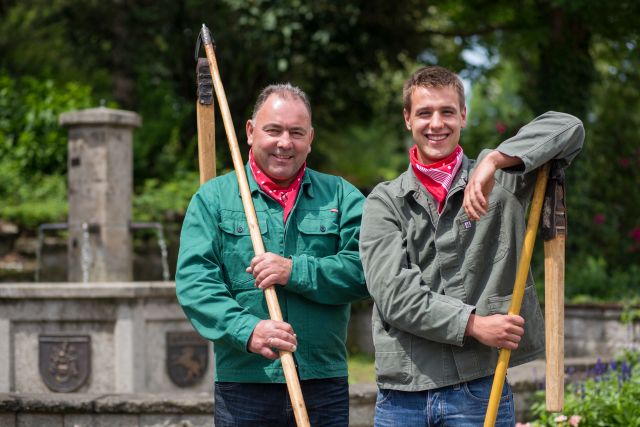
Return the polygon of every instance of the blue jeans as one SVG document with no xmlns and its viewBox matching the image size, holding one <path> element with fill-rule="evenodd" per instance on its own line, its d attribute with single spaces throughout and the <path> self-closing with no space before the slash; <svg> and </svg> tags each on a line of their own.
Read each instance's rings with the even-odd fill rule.
<svg viewBox="0 0 640 427">
<path fill-rule="evenodd" d="M 256 427 L 297 426 L 290 402 L 286 384 L 216 382 L 214 389 L 215 406 L 214 413 L 215 427 Z M 347 377 L 301 381 L 301 388 L 311 426 L 342 427 L 347 427 L 349 419 L 349 394 Z"/>
<path fill-rule="evenodd" d="M 435 389 L 415 392 L 408 392 L 386 389 L 380 389 L 377 396 L 374 427 L 403 427 L 424 426 L 433 427 L 440 426 L 471 427 L 482 426 L 484 422 L 493 380 L 493 375 L 468 382 Z M 506 427 L 511 427 L 515 425 L 515 412 L 511 388 L 505 380 L 495 426 Z"/>
</svg>

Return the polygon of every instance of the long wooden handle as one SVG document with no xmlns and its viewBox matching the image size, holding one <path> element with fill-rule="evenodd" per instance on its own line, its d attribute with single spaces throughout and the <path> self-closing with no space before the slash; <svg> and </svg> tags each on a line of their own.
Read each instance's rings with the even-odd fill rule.
<svg viewBox="0 0 640 427">
<path fill-rule="evenodd" d="M 536 237 L 537 228 L 539 223 L 550 166 L 546 163 L 538 173 L 531 205 L 526 233 L 518 266 L 511 303 L 508 312 L 511 315 L 519 315 L 526 285 L 527 278 Z M 511 353 L 511 349 L 500 349 L 500 354 L 495 373 L 484 423 L 484 427 L 494 427 L 502 391 Z"/>
<path fill-rule="evenodd" d="M 542 236 L 544 241 L 545 271 L 545 337 L 546 367 L 546 409 L 550 412 L 561 412 L 564 405 L 564 281 L 565 255 L 565 243 L 568 227 L 566 207 L 565 181 L 564 172 L 559 162 L 553 162 L 546 191 L 543 212 Z"/>
<path fill-rule="evenodd" d="M 545 264 L 545 293 L 544 304 L 545 308 L 546 372 L 546 409 L 550 412 L 562 412 L 564 403 L 564 278 L 565 235 L 558 235 L 552 240 L 544 242 Z"/>
<path fill-rule="evenodd" d="M 248 184 L 246 175 L 230 113 L 226 97 L 219 73 L 212 43 L 208 43 L 204 40 L 204 46 L 212 77 L 214 87 L 220 108 L 234 166 L 238 181 L 240 192 L 254 250 L 256 256 L 264 253 L 265 251 Z M 310 425 L 292 353 L 287 351 L 280 350 L 280 357 L 297 426 L 306 427 Z M 264 292 L 271 320 L 283 321 L 281 312 L 276 293 L 274 287 L 268 287 Z"/>
</svg>

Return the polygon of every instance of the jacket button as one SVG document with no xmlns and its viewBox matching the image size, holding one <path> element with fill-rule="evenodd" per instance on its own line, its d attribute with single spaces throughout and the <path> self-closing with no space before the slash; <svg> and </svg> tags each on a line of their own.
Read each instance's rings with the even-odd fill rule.
<svg viewBox="0 0 640 427">
<path fill-rule="evenodd" d="M 327 231 L 326 230 L 326 227 L 323 225 L 320 226 L 320 231 L 323 232 Z"/>
<path fill-rule="evenodd" d="M 240 227 L 237 227 L 237 231 L 238 233 L 242 233 L 244 230 L 242 226 L 238 226 Z"/>
</svg>

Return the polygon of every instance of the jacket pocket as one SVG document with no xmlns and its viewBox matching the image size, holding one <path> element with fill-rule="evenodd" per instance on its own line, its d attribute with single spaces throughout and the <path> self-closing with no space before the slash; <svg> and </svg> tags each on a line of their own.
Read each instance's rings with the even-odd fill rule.
<svg viewBox="0 0 640 427">
<path fill-rule="evenodd" d="M 223 270 L 227 275 L 232 290 L 252 288 L 254 285 L 254 280 L 253 276 L 245 271 L 254 256 L 254 251 L 251 239 L 248 223 L 242 212 L 231 212 L 222 216 L 219 227 L 222 232 L 222 256 Z M 263 240 L 268 231 L 268 226 L 266 220 L 259 218 L 258 223 Z"/>
<path fill-rule="evenodd" d="M 297 253 L 304 253 L 316 256 L 324 256 L 333 255 L 338 251 L 339 243 L 339 234 L 340 230 L 336 217 L 312 217 L 310 218 L 301 218 L 298 220 L 297 227 L 299 233 Z"/>
<path fill-rule="evenodd" d="M 501 202 L 494 202 L 489 205 L 487 212 L 479 221 L 472 221 L 464 214 L 457 219 L 458 247 L 458 252 L 463 260 L 463 270 L 468 269 L 471 271 L 478 272 L 485 269 L 486 267 L 496 263 L 504 258 L 508 251 L 508 246 L 506 242 L 506 233 L 502 219 L 502 213 L 503 211 Z"/>
<path fill-rule="evenodd" d="M 544 319 L 537 296 L 535 286 L 530 285 L 525 288 L 522 302 L 520 314 L 525 320 L 524 331 L 524 335 L 516 351 L 519 355 L 544 349 L 545 342 L 544 335 Z M 506 296 L 496 296 L 488 298 L 489 314 L 507 314 L 512 300 L 512 295 Z"/>
<path fill-rule="evenodd" d="M 408 384 L 411 380 L 411 363 L 407 354 L 403 351 L 396 351 L 392 352 L 375 352 L 375 366 L 378 382 L 388 384 Z"/>
</svg>

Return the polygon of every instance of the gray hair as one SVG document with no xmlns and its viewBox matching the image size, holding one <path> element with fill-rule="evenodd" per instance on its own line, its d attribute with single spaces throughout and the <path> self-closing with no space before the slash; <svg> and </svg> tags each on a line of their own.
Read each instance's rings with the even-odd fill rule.
<svg viewBox="0 0 640 427">
<path fill-rule="evenodd" d="M 310 119 L 312 115 L 310 102 L 306 93 L 300 88 L 289 83 L 282 83 L 280 84 L 273 84 L 266 87 L 261 91 L 256 101 L 252 114 L 252 122 L 255 122 L 257 113 L 264 104 L 270 95 L 275 94 L 283 98 L 290 98 L 299 100 L 303 102 L 308 112 Z"/>
</svg>

